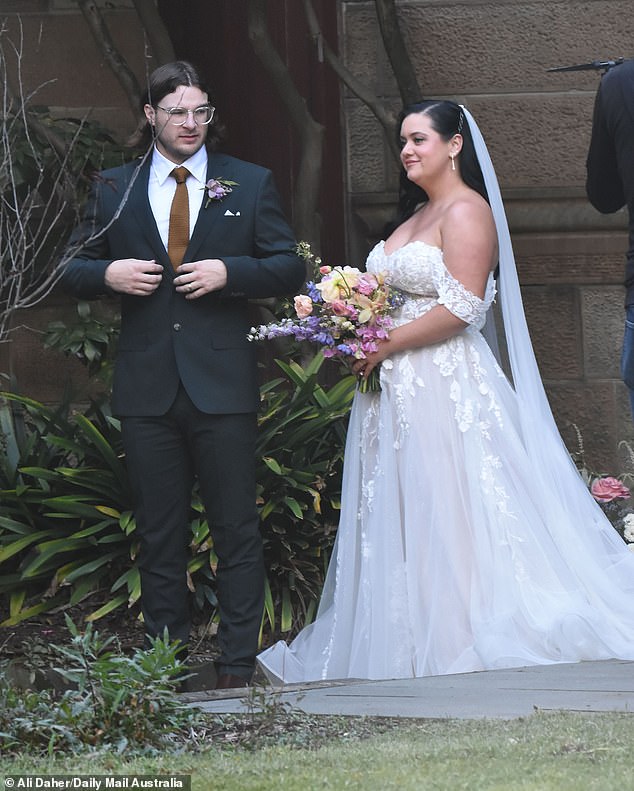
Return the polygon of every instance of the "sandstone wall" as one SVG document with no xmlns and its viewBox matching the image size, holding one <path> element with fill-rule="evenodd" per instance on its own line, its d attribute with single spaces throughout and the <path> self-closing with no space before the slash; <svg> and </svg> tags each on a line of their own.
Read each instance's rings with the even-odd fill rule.
<svg viewBox="0 0 634 791">
<path fill-rule="evenodd" d="M 442 0 L 409 0 L 397 3 L 401 27 L 425 97 L 451 98 L 466 104 L 476 118 L 487 141 L 505 199 L 527 315 L 537 357 L 555 416 L 570 450 L 577 451 L 580 432 L 588 464 L 597 471 L 614 474 L 629 467 L 620 440 L 634 441 L 634 432 L 626 391 L 618 376 L 623 320 L 623 273 L 627 236 L 627 213 L 602 216 L 591 207 L 584 194 L 585 161 L 590 135 L 593 102 L 600 76 L 597 72 L 548 73 L 547 68 L 634 55 L 634 18 L 629 0 L 512 0 L 447 2 Z M 397 167 L 387 152 L 379 125 L 358 98 L 347 91 L 343 94 L 350 238 L 348 254 L 352 264 L 362 261 L 390 213 L 396 197 Z M 380 38 L 373 1 L 341 0 L 341 50 L 351 71 L 397 108 L 401 103 Z"/>
</svg>

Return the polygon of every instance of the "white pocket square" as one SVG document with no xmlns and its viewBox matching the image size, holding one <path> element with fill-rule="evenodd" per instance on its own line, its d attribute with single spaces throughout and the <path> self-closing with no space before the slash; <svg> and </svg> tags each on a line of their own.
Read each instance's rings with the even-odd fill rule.
<svg viewBox="0 0 634 791">
<path fill-rule="evenodd" d="M 236 211 L 235 213 L 228 209 L 225 212 L 224 216 L 240 216 L 241 212 L 240 211 Z"/>
</svg>

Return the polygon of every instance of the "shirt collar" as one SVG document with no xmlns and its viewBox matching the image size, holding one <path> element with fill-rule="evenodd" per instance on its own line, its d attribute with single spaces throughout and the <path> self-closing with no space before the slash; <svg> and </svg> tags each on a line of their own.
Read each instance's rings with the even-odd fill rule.
<svg viewBox="0 0 634 791">
<path fill-rule="evenodd" d="M 185 161 L 182 164 L 201 185 L 205 185 L 207 178 L 207 167 L 208 157 L 206 147 L 203 145 L 198 151 Z M 177 165 L 169 160 L 154 146 L 152 161 L 152 168 L 159 185 L 163 185 L 173 170 Z"/>
</svg>

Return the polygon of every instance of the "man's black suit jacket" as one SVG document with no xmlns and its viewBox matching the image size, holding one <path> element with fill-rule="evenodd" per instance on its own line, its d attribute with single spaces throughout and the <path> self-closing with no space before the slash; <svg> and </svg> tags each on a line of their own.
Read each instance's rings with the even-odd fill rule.
<svg viewBox="0 0 634 791">
<path fill-rule="evenodd" d="M 220 291 L 189 300 L 174 290 L 173 279 L 175 275 L 162 242 L 147 198 L 151 157 L 141 164 L 133 163 L 101 173 L 95 183 L 81 223 L 70 239 L 71 246 L 88 239 L 64 271 L 63 286 L 79 298 L 91 299 L 108 293 L 103 281 L 106 268 L 114 260 L 129 258 L 153 259 L 164 266 L 161 285 L 152 295 L 142 297 L 121 295 L 122 322 L 114 374 L 112 405 L 114 413 L 121 416 L 151 416 L 165 413 L 173 401 L 181 381 L 195 405 L 206 413 L 241 413 L 257 411 L 259 402 L 256 350 L 246 337 L 250 328 L 249 299 L 279 296 L 298 291 L 304 279 L 305 266 L 295 253 L 295 241 L 281 208 L 270 170 L 221 154 L 209 153 L 208 178 L 225 178 L 239 183 L 227 197 L 201 208 L 183 263 L 217 257 L 227 265 L 227 285 Z"/>
<path fill-rule="evenodd" d="M 626 305 L 634 304 L 634 60 L 629 60 L 612 68 L 602 77 L 595 102 L 591 141 L 588 153 L 586 190 L 589 200 L 599 212 L 612 213 L 627 205 L 629 212 L 629 247 L 626 266 Z"/>
</svg>

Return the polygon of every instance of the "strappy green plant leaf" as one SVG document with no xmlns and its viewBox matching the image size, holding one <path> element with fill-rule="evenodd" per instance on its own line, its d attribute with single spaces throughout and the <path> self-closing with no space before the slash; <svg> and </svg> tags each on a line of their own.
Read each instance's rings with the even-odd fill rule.
<svg viewBox="0 0 634 791">
<path fill-rule="evenodd" d="M 94 404 L 83 414 L 72 413 L 68 407 L 52 408 L 7 392 L 0 403 L 0 423 L 9 436 L 0 455 L 0 604 L 6 596 L 7 612 L 1 625 L 10 625 L 59 605 L 76 603 L 97 592 L 107 598 L 89 617 L 94 621 L 120 607 L 136 604 L 140 596 L 140 580 L 136 560 L 138 552 L 133 507 L 121 444 L 120 426 L 103 405 Z M 319 597 L 338 518 L 345 427 L 355 385 L 354 377 L 348 375 L 329 387 L 321 383 L 323 359 L 320 354 L 304 364 L 294 361 L 276 361 L 281 374 L 262 385 L 257 452 L 257 496 L 267 571 L 263 627 L 273 635 L 292 632 L 313 617 Z M 217 559 L 197 489 L 192 496 L 191 538 L 188 576 L 197 608 L 216 609 L 215 574 Z"/>
</svg>

